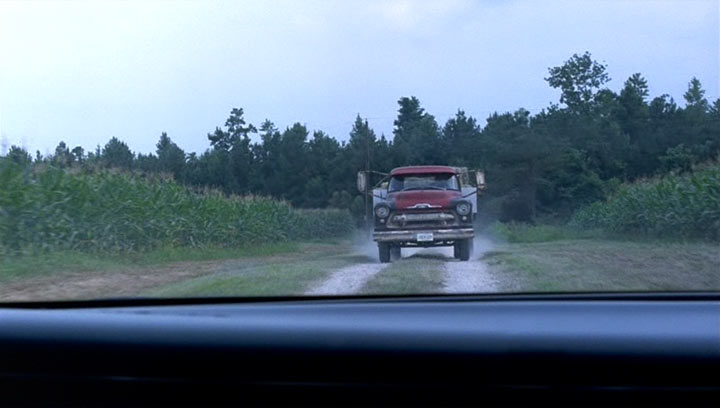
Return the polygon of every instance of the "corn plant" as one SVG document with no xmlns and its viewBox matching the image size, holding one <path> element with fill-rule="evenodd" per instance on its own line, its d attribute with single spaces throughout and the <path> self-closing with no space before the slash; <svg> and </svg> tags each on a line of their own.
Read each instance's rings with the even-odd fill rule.
<svg viewBox="0 0 720 408">
<path fill-rule="evenodd" d="M 672 238 L 701 238 L 718 240 L 720 228 L 720 202 L 718 198 L 720 189 L 720 166 L 716 163 L 697 167 L 693 172 L 681 175 L 671 174 L 661 177 L 623 185 L 605 202 L 597 202 L 581 209 L 574 214 L 570 224 L 578 228 L 598 228 L 615 233 L 623 233 Z"/>
<path fill-rule="evenodd" d="M 117 172 L 86 173 L 65 171 L 51 167 L 33 166 L 20 166 L 6 161 L 0 163 L 0 255 L 60 250 L 107 251 L 115 252 L 147 250 L 161 246 L 242 246 L 289 240 L 334 237 L 349 233 L 353 223 L 349 212 L 341 210 L 296 210 L 286 202 L 258 196 L 227 196 L 212 190 L 192 191 L 170 180 L 159 178 L 145 178 Z"/>
</svg>

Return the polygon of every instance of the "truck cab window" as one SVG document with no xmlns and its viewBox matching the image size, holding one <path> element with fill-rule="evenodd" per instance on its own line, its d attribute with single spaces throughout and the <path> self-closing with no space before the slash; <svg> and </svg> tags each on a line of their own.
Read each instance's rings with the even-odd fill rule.
<svg viewBox="0 0 720 408">
<path fill-rule="evenodd" d="M 449 174 L 417 174 L 419 175 L 396 176 L 392 177 L 389 184 L 388 192 L 393 192 L 407 190 L 438 189 L 449 190 L 459 190 L 459 184 L 456 176 Z"/>
</svg>

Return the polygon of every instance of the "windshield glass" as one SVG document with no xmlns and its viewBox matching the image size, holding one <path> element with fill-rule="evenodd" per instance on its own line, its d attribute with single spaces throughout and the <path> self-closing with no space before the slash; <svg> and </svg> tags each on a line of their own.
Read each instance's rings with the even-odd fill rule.
<svg viewBox="0 0 720 408">
<path fill-rule="evenodd" d="M 413 174 L 411 175 L 407 175 L 393 176 L 390 180 L 388 190 L 390 192 L 412 190 L 435 189 L 433 190 L 459 190 L 457 179 L 453 174 Z"/>
<path fill-rule="evenodd" d="M 335 0 L 299 2 L 287 0 L 75 2 L 0 1 L 0 302 L 81 299 L 354 295 L 700 291 L 720 290 L 720 45 L 718 0 L 514 1 Z"/>
</svg>

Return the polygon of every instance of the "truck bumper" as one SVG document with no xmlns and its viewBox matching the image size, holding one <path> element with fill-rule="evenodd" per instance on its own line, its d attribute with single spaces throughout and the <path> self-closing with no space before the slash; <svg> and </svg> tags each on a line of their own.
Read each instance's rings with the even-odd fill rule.
<svg viewBox="0 0 720 408">
<path fill-rule="evenodd" d="M 441 241 L 474 238 L 474 232 L 473 228 L 457 228 L 455 229 L 418 230 L 376 231 L 373 234 L 373 240 L 379 242 L 417 242 L 417 234 L 428 233 L 433 233 L 433 242 Z"/>
</svg>

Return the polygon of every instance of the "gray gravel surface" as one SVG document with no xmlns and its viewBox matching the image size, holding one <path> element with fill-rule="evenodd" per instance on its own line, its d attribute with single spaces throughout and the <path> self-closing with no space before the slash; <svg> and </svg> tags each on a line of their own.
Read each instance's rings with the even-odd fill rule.
<svg viewBox="0 0 720 408">
<path fill-rule="evenodd" d="M 439 256 L 444 258 L 445 277 L 443 291 L 447 293 L 461 294 L 466 293 L 492 293 L 498 291 L 496 279 L 490 272 L 485 262 L 481 260 L 484 253 L 492 248 L 492 243 L 488 240 L 477 236 L 474 242 L 474 251 L 471 260 L 462 262 L 453 258 L 453 249 L 448 247 L 434 248 L 403 249 L 403 257 L 405 258 L 415 255 L 426 255 Z M 352 265 L 333 272 L 328 279 L 306 292 L 307 295 L 346 295 L 358 293 L 369 280 L 390 265 L 377 262 L 371 262 Z M 368 245 L 362 252 L 371 258 L 376 250 Z"/>
<path fill-rule="evenodd" d="M 487 266 L 483 261 L 477 260 L 471 260 L 466 262 L 462 262 L 455 260 L 448 260 L 445 265 L 446 270 L 445 293 L 490 293 L 497 292 L 497 283 L 493 276 L 489 273 Z"/>
<path fill-rule="evenodd" d="M 497 282 L 495 278 L 490 272 L 486 263 L 481 259 L 485 252 L 489 251 L 492 247 L 492 243 L 487 239 L 480 237 L 476 237 L 474 243 L 474 249 L 472 258 L 469 261 L 463 262 L 453 259 L 447 261 L 445 265 L 446 272 L 445 289 L 445 293 L 493 293 L 498 291 Z M 450 257 L 452 256 L 451 249 L 450 251 Z"/>
<path fill-rule="evenodd" d="M 330 277 L 319 285 L 306 292 L 307 295 L 345 295 L 357 293 L 365 284 L 369 280 L 390 264 L 372 263 L 360 263 L 343 268 L 332 273 Z"/>
</svg>

